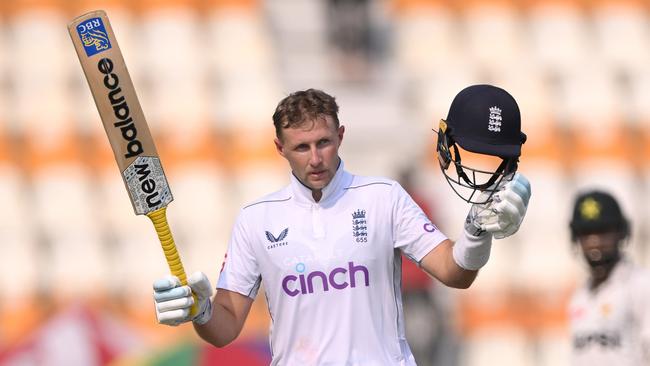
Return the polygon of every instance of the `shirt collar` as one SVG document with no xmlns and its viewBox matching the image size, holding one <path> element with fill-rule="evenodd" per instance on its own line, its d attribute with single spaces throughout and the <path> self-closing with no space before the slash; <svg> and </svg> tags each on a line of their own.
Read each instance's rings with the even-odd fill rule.
<svg viewBox="0 0 650 366">
<path fill-rule="evenodd" d="M 343 161 L 340 160 L 339 165 L 335 174 L 329 184 L 322 189 L 322 196 L 319 202 L 315 202 L 312 195 L 312 190 L 301 182 L 292 172 L 291 177 L 291 187 L 297 201 L 301 203 L 314 204 L 318 204 L 322 206 L 326 206 L 336 200 L 343 192 L 346 187 L 351 183 L 352 175 L 345 170 Z"/>
</svg>

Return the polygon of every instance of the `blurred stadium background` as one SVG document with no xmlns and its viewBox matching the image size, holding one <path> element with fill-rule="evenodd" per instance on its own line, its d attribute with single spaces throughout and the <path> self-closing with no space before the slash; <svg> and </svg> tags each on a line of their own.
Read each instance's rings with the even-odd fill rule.
<svg viewBox="0 0 650 366">
<path fill-rule="evenodd" d="M 361 174 L 402 178 L 409 171 L 413 188 L 442 230 L 455 239 L 469 206 L 454 195 L 438 171 L 432 128 L 443 118 L 454 95 L 469 84 L 490 83 L 506 88 L 520 102 L 523 129 L 528 135 L 520 168 L 533 182 L 533 199 L 520 234 L 495 244 L 492 259 L 470 291 L 455 291 L 428 284 L 435 305 L 429 314 L 407 313 L 412 345 L 427 337 L 439 345 L 438 365 L 566 366 L 569 347 L 565 311 L 569 294 L 585 271 L 570 243 L 567 225 L 574 193 L 588 186 L 608 189 L 620 198 L 634 228 L 628 251 L 641 264 L 649 265 L 650 183 L 650 1 L 504 0 L 443 1 L 429 0 L 155 0 L 131 1 L 0 0 L 0 203 L 0 365 L 135 365 L 268 364 L 267 328 L 269 321 L 263 298 L 257 300 L 240 340 L 223 350 L 213 349 L 198 341 L 190 326 L 171 328 L 157 325 L 151 299 L 151 282 L 168 271 L 153 228 L 146 218 L 134 215 L 65 26 L 68 22 L 86 11 L 102 8 L 108 11 L 176 197 L 169 210 L 170 220 L 187 272 L 202 270 L 216 281 L 235 214 L 243 204 L 288 182 L 287 167 L 273 149 L 271 115 L 277 102 L 291 91 L 315 86 L 336 95 L 347 132 L 341 153 L 349 170 Z"/>
</svg>

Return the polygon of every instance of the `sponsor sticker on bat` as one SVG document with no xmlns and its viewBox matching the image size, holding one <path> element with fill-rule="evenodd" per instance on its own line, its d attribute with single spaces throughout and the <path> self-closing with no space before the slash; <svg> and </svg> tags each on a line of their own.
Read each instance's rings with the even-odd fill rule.
<svg viewBox="0 0 650 366">
<path fill-rule="evenodd" d="M 109 49 L 111 48 L 111 43 L 103 22 L 101 18 L 97 17 L 96 18 L 92 18 L 79 24 L 76 28 L 77 32 L 85 50 L 87 56 L 89 57 Z"/>
<path fill-rule="evenodd" d="M 167 206 L 173 199 L 172 195 L 165 176 L 159 159 L 155 157 L 143 156 L 139 156 L 124 172 L 124 178 L 127 184 L 136 214 L 145 214 L 163 207 Z"/>
</svg>

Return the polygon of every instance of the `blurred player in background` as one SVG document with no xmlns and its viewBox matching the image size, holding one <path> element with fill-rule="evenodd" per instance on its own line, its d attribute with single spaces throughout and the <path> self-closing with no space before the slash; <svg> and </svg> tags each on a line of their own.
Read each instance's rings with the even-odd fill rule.
<svg viewBox="0 0 650 366">
<path fill-rule="evenodd" d="M 348 81 L 357 82 L 365 82 L 369 75 L 373 53 L 371 21 L 371 2 L 367 0 L 327 0 L 327 16 L 326 21 L 329 39 L 332 49 L 332 54 L 340 70 Z"/>
<path fill-rule="evenodd" d="M 571 301 L 569 311 L 572 340 L 572 364 L 576 366 L 591 366 L 610 365 L 625 366 L 650 365 L 650 272 L 641 269 L 633 264 L 622 252 L 623 247 L 630 235 L 629 223 L 623 214 L 617 200 L 608 193 L 597 191 L 590 191 L 580 194 L 576 199 L 570 224 L 572 240 L 577 243 L 588 266 L 590 275 L 588 281 L 576 290 Z"/>
<path fill-rule="evenodd" d="M 158 322 L 174 326 L 191 320 L 197 333 L 205 340 L 218 347 L 226 346 L 239 335 L 259 288 L 263 285 L 272 321 L 270 335 L 272 365 L 416 365 L 405 336 L 401 294 L 401 253 L 450 288 L 467 288 L 472 284 L 480 268 L 487 263 L 493 237 L 505 237 L 515 233 L 523 220 L 530 194 L 530 186 L 524 177 L 507 170 L 489 183 L 493 186 L 478 195 L 485 203 L 472 205 L 459 239 L 453 244 L 430 220 L 397 182 L 384 178 L 356 176 L 346 171 L 338 152 L 346 129 L 339 123 L 337 103 L 333 97 L 320 90 L 311 89 L 292 93 L 279 103 L 273 116 L 276 133 L 275 143 L 278 153 L 288 161 L 291 169 L 290 185 L 244 207 L 237 216 L 214 299 L 210 283 L 203 273 L 197 272 L 188 279 L 189 286 L 181 286 L 177 278 L 169 276 L 153 283 Z M 519 157 L 521 144 L 510 145 L 508 136 L 521 136 L 519 115 L 514 99 L 505 97 L 502 89 L 482 86 L 463 93 L 452 105 L 447 132 L 450 138 L 469 137 L 463 142 L 481 150 L 481 146 Z M 508 116 L 500 135 L 488 130 L 490 109 L 495 103 L 504 110 L 517 112 Z M 190 316 L 189 306 L 193 303 L 192 292 L 198 297 L 200 313 Z M 473 120 L 474 112 L 460 112 L 473 107 L 481 111 L 479 121 Z M 474 141 L 472 137 L 480 130 L 488 139 Z"/>
</svg>

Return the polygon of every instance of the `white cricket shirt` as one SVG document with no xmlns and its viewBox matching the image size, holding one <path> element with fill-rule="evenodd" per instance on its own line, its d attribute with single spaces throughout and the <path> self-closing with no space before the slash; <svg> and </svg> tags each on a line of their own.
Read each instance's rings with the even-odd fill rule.
<svg viewBox="0 0 650 366">
<path fill-rule="evenodd" d="M 612 271 L 609 278 L 594 291 L 590 289 L 588 283 L 577 290 L 570 303 L 569 312 L 572 341 L 572 366 L 599 366 L 603 365 L 630 366 L 650 365 L 650 273 L 634 266 L 626 260 L 621 260 Z"/>
<path fill-rule="evenodd" d="M 261 283 L 263 284 L 271 318 L 270 341 L 273 365 L 416 365 L 405 337 L 401 295 L 401 252 L 418 262 L 446 238 L 431 222 L 400 185 L 389 179 L 354 176 L 345 171 L 342 162 L 331 182 L 324 188 L 321 200 L 315 203 L 310 190 L 292 176 L 290 185 L 242 209 L 235 223 L 225 262 L 217 287 L 255 297 Z"/>
</svg>

